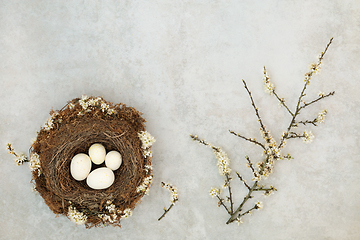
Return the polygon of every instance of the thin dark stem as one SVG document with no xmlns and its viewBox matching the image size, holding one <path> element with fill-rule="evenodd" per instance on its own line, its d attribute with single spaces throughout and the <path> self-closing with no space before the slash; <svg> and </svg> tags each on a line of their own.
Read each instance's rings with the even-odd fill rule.
<svg viewBox="0 0 360 240">
<path fill-rule="evenodd" d="M 231 178 L 230 178 L 229 174 L 226 174 L 226 179 L 229 193 L 229 197 L 230 203 L 231 215 L 233 212 L 233 203 L 232 194 L 230 182 Z"/>
<path fill-rule="evenodd" d="M 262 131 L 266 134 L 266 129 L 259 114 L 258 108 L 256 106 L 251 93 L 247 86 L 246 82 L 244 81 L 246 80 L 242 80 L 245 88 L 248 93 L 249 97 L 250 97 L 251 103 L 255 111 L 255 113 L 258 119 L 258 121 L 261 127 Z"/>
<path fill-rule="evenodd" d="M 265 146 L 261 143 L 257 141 L 254 139 L 248 138 L 241 135 L 231 130 L 229 130 L 230 133 L 245 140 L 260 146 L 261 147 L 265 150 L 266 150 Z"/>
<path fill-rule="evenodd" d="M 286 109 L 290 114 L 291 116 L 295 116 L 294 115 L 292 112 L 285 103 L 284 99 L 280 98 L 276 92 L 275 91 L 274 89 L 272 92 L 274 95 L 279 101 Z"/>
<path fill-rule="evenodd" d="M 255 181 L 253 185 L 250 189 L 248 193 L 244 198 L 242 202 L 239 206 L 234 212 L 226 223 L 227 224 L 231 223 L 231 222 L 235 221 L 236 217 L 240 211 L 241 211 L 243 206 L 247 201 L 248 200 L 253 197 L 251 195 L 252 193 L 256 187 L 258 183 L 258 181 Z"/>
<path fill-rule="evenodd" d="M 219 148 L 213 146 L 204 140 L 199 138 L 197 135 L 193 136 L 195 135 L 190 135 L 191 138 L 195 141 L 199 142 L 199 143 L 209 147 L 218 152 L 219 152 Z"/>
<path fill-rule="evenodd" d="M 332 37 L 326 47 L 324 51 L 325 52 L 322 52 L 320 57 L 319 60 L 321 62 L 324 56 L 327 51 L 333 40 L 333 37 Z"/>
<path fill-rule="evenodd" d="M 229 215 L 230 214 L 231 215 L 232 214 L 228 208 L 224 203 L 223 199 L 219 197 L 221 196 L 217 195 L 215 196 L 217 197 L 219 201 L 219 205 L 221 205 L 225 208 Z"/>
<path fill-rule="evenodd" d="M 295 111 L 292 118 L 290 123 L 287 129 L 287 133 L 288 132 L 290 131 L 292 127 L 296 126 L 296 117 L 300 114 L 300 110 L 313 103 L 318 101 L 323 98 L 325 98 L 323 96 L 307 104 L 306 103 L 302 106 L 300 106 L 302 99 L 306 94 L 305 93 L 306 89 L 310 82 L 309 80 L 305 81 L 305 83 L 298 100 Z M 333 38 L 331 38 L 325 49 L 321 54 L 319 58 L 318 65 L 320 65 L 323 58 L 327 51 L 329 47 L 332 42 Z M 279 145 L 279 149 L 283 147 L 285 139 L 287 139 L 287 135 L 286 133 L 284 137 L 281 141 Z M 336 92 L 332 92 L 328 94 L 328 96 L 332 95 Z M 311 74 L 309 77 L 311 78 Z"/>
<path fill-rule="evenodd" d="M 304 103 L 304 105 L 302 105 L 299 109 L 299 110 L 304 108 L 324 98 L 331 96 L 335 94 L 335 91 L 333 91 L 331 92 L 326 95 L 321 96 L 318 98 L 308 103 Z"/>
<path fill-rule="evenodd" d="M 7 144 L 8 153 L 9 153 L 15 156 L 15 157 L 19 157 L 18 156 L 15 152 L 10 143 Z"/>
<path fill-rule="evenodd" d="M 245 181 L 242 177 L 237 171 L 236 173 L 240 181 L 245 185 L 248 190 L 252 189 L 250 187 Z"/>
<path fill-rule="evenodd" d="M 252 171 L 255 177 L 256 177 L 255 174 L 255 170 L 251 161 L 249 157 L 247 156 L 245 156 L 246 160 L 248 161 L 249 167 Z"/>
<path fill-rule="evenodd" d="M 311 124 L 315 126 L 317 126 L 316 121 L 317 123 L 317 118 L 313 119 L 315 120 L 309 121 L 311 120 L 299 121 L 298 123 L 305 125 L 307 124 Z"/>
<path fill-rule="evenodd" d="M 226 223 L 227 224 L 231 223 L 231 222 L 235 221 L 236 217 L 238 214 L 242 209 L 242 208 L 247 201 L 253 197 L 251 195 L 256 188 L 258 184 L 259 180 L 258 180 L 254 182 L 254 184 L 250 188 L 247 195 L 244 198 L 242 202 L 236 210 L 235 210 Z M 269 155 L 267 155 L 264 161 L 263 160 L 264 164 L 263 163 L 259 172 L 260 176 L 261 175 L 269 159 Z M 251 160 L 247 157 L 246 159 L 249 161 Z"/>
<path fill-rule="evenodd" d="M 164 218 L 165 216 L 170 210 L 170 209 L 175 205 L 172 203 L 169 208 L 165 210 L 164 208 L 164 212 L 160 218 L 158 218 L 158 222 L 159 221 L 163 218 Z"/>
<path fill-rule="evenodd" d="M 247 214 L 248 214 L 253 210 L 257 209 L 256 204 L 254 207 L 241 214 L 240 213 L 238 217 L 241 217 Z"/>
</svg>

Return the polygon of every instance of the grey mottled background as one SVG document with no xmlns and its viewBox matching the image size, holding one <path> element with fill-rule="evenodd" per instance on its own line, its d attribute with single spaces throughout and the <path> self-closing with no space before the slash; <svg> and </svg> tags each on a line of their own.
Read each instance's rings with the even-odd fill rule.
<svg viewBox="0 0 360 240">
<path fill-rule="evenodd" d="M 360 35 L 360 4 L 358 0 L 298 1 L 232 1 L 218 0 L 180 1 L 161 0 L 145 1 L 2 1 L 0 5 L 0 157 L 0 239 L 266 239 L 270 240 L 307 239 L 360 239 L 359 117 Z M 87 230 L 82 226 L 77 226 L 63 216 L 57 217 L 51 212 L 40 196 L 31 192 L 31 174 L 27 166 L 16 167 L 6 151 L 6 142 L 12 142 L 16 150 L 26 152 L 35 133 L 47 118 L 51 108 L 59 109 L 69 100 L 83 94 L 99 95 L 110 101 L 126 103 L 144 113 L 147 123 L 147 130 L 156 137 L 153 162 L 155 179 L 151 191 L 135 209 L 132 217 L 123 221 L 122 229 L 111 227 Z M 262 69 L 265 64 L 278 92 L 293 109 L 303 84 L 303 75 L 333 36 L 334 41 L 325 57 L 321 73 L 312 80 L 306 100 L 312 99 L 320 91 L 336 91 L 335 95 L 307 109 L 303 116 L 311 118 L 326 107 L 329 112 L 325 123 L 316 128 L 308 126 L 317 138 L 309 146 L 298 140 L 290 141 L 283 153 L 291 152 L 295 160 L 276 163 L 274 174 L 266 182 L 275 185 L 279 191 L 270 197 L 256 196 L 256 200 L 264 201 L 264 209 L 245 218 L 241 226 L 225 224 L 228 216 L 208 194 L 209 188 L 222 185 L 211 150 L 192 142 L 188 134 L 197 134 L 227 151 L 232 161 L 231 167 L 249 177 L 243 156 L 248 155 L 257 160 L 261 159 L 261 149 L 229 134 L 228 128 L 259 139 L 258 125 L 241 79 L 245 79 L 253 94 L 265 123 L 277 139 L 289 123 L 290 117 L 274 98 L 264 93 L 262 83 Z M 160 187 L 160 181 L 170 181 L 179 188 L 179 202 L 161 222 L 156 221 L 169 202 L 169 193 Z M 234 180 L 237 201 L 241 201 L 245 189 Z"/>
</svg>

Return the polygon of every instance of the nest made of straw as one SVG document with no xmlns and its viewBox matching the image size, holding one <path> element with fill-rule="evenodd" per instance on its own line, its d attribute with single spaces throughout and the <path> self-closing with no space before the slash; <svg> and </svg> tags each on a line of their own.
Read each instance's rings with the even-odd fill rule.
<svg viewBox="0 0 360 240">
<path fill-rule="evenodd" d="M 114 105 L 99 97 L 98 98 L 82 96 L 83 98 L 73 99 L 59 111 L 51 111 L 51 116 L 45 126 L 41 128 L 36 140 L 31 147 L 30 154 L 37 154 L 40 162 L 40 167 L 33 172 L 33 179 L 36 184 L 36 188 L 54 214 L 63 214 L 76 222 L 78 216 L 82 216 L 86 227 L 100 226 L 110 224 L 120 226 L 120 219 L 127 216 L 147 191 L 150 185 L 152 177 L 151 164 L 151 154 L 145 154 L 142 142 L 139 138 L 139 133 L 145 131 L 145 120 L 141 117 L 141 113 L 134 109 L 123 104 Z M 70 161 L 77 153 L 85 153 L 93 143 L 101 143 L 109 151 L 116 150 L 122 155 L 123 161 L 121 167 L 115 171 L 115 181 L 109 188 L 102 190 L 95 190 L 88 187 L 85 181 L 77 181 L 70 175 Z M 69 216 L 70 209 L 76 209 L 77 216 Z M 146 179 L 145 188 L 138 188 L 144 184 Z M 151 152 L 148 147 L 147 153 Z"/>
</svg>

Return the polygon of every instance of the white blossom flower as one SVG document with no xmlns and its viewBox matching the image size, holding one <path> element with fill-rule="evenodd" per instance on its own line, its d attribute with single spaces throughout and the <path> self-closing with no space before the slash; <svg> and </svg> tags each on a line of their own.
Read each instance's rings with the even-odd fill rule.
<svg viewBox="0 0 360 240">
<path fill-rule="evenodd" d="M 318 93 L 319 98 L 320 97 L 324 97 L 325 95 L 325 93 L 321 91 Z"/>
<path fill-rule="evenodd" d="M 316 120 L 317 123 L 323 123 L 325 121 L 325 117 L 327 113 L 327 110 L 323 110 L 323 111 L 318 113 Z"/>
<path fill-rule="evenodd" d="M 81 100 L 79 100 L 79 103 L 83 109 L 83 110 L 87 110 L 88 106 L 89 108 L 88 97 L 85 95 L 83 95 Z"/>
<path fill-rule="evenodd" d="M 258 209 L 262 209 L 263 207 L 263 203 L 259 201 L 257 203 L 256 201 L 255 208 Z"/>
<path fill-rule="evenodd" d="M 44 124 L 44 129 L 47 131 L 51 130 L 53 128 L 54 124 L 54 114 L 52 114 Z"/>
<path fill-rule="evenodd" d="M 175 204 L 176 201 L 178 201 L 178 191 L 177 187 L 169 183 L 165 183 L 163 182 L 162 181 L 161 186 L 166 188 L 166 189 L 170 191 L 170 202 L 173 204 Z"/>
<path fill-rule="evenodd" d="M 109 105 L 103 102 L 101 104 L 101 108 L 102 112 L 104 112 L 109 109 Z"/>
<path fill-rule="evenodd" d="M 121 217 L 123 218 L 127 218 L 131 216 L 132 216 L 132 212 L 130 208 L 128 208 L 123 211 L 124 215 Z"/>
<path fill-rule="evenodd" d="M 83 93 L 81 100 L 86 101 L 88 98 L 88 96 L 84 94 Z"/>
<path fill-rule="evenodd" d="M 98 217 L 104 222 L 114 223 L 116 221 L 117 217 L 117 215 L 115 214 L 98 214 Z"/>
<path fill-rule="evenodd" d="M 19 166 L 23 164 L 24 162 L 28 162 L 28 157 L 23 153 L 19 153 L 14 160 L 16 165 Z"/>
<path fill-rule="evenodd" d="M 117 112 L 113 109 L 111 108 L 110 108 L 108 109 L 107 110 L 107 114 L 112 115 L 113 114 Z"/>
<path fill-rule="evenodd" d="M 225 175 L 230 173 L 231 171 L 231 169 L 229 167 L 230 161 L 226 152 L 219 148 L 215 148 L 217 149 L 213 149 L 213 152 L 217 160 L 217 164 L 220 176 L 221 175 Z"/>
<path fill-rule="evenodd" d="M 110 212 L 108 213 L 115 213 L 116 211 L 116 206 L 111 202 L 113 201 L 108 200 L 106 204 L 108 204 L 104 207 Z"/>
<path fill-rule="evenodd" d="M 152 151 L 149 147 L 147 150 L 146 148 L 143 152 L 143 155 L 145 158 L 150 157 L 152 157 Z"/>
<path fill-rule="evenodd" d="M 68 106 L 70 110 L 74 108 L 75 106 L 75 104 L 71 103 L 70 102 Z"/>
<path fill-rule="evenodd" d="M 209 192 L 209 193 L 211 197 L 215 197 L 220 195 L 220 189 L 218 188 L 211 188 Z"/>
<path fill-rule="evenodd" d="M 242 219 L 241 219 L 239 216 L 236 220 L 238 224 L 239 225 L 243 223 Z"/>
<path fill-rule="evenodd" d="M 138 193 L 142 192 L 146 192 L 144 193 L 147 194 L 149 193 L 149 189 L 151 182 L 152 184 L 153 177 L 151 176 L 146 177 L 143 181 L 142 184 L 138 186 L 136 190 Z"/>
<path fill-rule="evenodd" d="M 75 207 L 71 206 L 70 205 L 68 209 L 68 213 L 67 215 L 69 219 L 77 224 L 85 224 L 87 220 L 87 216 L 83 213 L 78 211 Z"/>
<path fill-rule="evenodd" d="M 88 105 L 92 106 L 96 106 L 97 102 L 96 99 L 92 98 L 91 97 L 88 101 Z"/>
<path fill-rule="evenodd" d="M 39 170 L 38 171 L 39 176 L 41 174 L 40 171 L 40 159 L 38 154 L 36 153 L 32 153 L 30 157 L 29 168 L 30 166 L 31 171 Z"/>
<path fill-rule="evenodd" d="M 321 69 L 320 64 L 321 63 L 312 63 L 310 66 L 310 71 L 316 74 L 319 74 Z"/>
<path fill-rule="evenodd" d="M 153 171 L 153 167 L 150 165 L 145 165 L 144 168 L 144 169 L 148 174 L 152 169 Z"/>
<path fill-rule="evenodd" d="M 147 149 L 147 148 L 151 147 L 156 140 L 155 139 L 149 132 L 145 131 L 140 131 L 138 134 L 139 137 L 142 143 L 142 147 L 143 149 Z"/>
<path fill-rule="evenodd" d="M 264 76 L 263 78 L 264 82 L 264 86 L 265 92 L 270 93 L 268 94 L 272 94 L 275 89 L 275 85 L 274 87 L 273 83 L 270 82 L 270 79 L 265 68 L 264 69 Z"/>
<path fill-rule="evenodd" d="M 303 136 L 304 134 L 303 142 L 306 143 L 311 143 L 315 137 L 311 131 L 304 131 L 304 132 Z"/>
</svg>

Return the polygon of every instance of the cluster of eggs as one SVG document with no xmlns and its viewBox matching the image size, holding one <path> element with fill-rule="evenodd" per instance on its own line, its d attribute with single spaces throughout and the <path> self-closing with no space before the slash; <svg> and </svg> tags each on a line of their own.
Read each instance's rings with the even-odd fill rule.
<svg viewBox="0 0 360 240">
<path fill-rule="evenodd" d="M 85 180 L 88 186 L 93 189 L 105 189 L 111 186 L 115 180 L 115 176 L 113 172 L 120 167 L 122 162 L 122 158 L 120 153 L 116 151 L 111 151 L 107 153 L 105 148 L 101 143 L 96 143 L 91 145 L 88 151 L 88 155 L 84 153 L 80 153 L 74 156 L 71 161 L 70 167 L 70 171 L 71 175 L 75 180 L 80 181 Z M 91 172 L 92 164 L 99 165 L 103 163 L 104 161 L 106 167 L 100 167 L 92 171 Z"/>
</svg>

